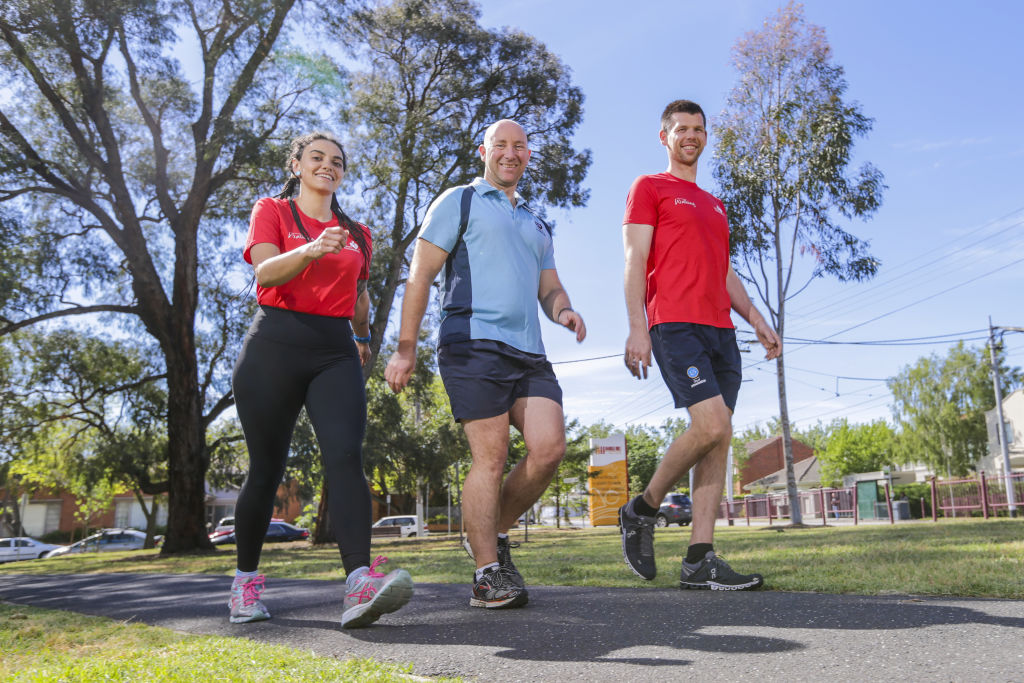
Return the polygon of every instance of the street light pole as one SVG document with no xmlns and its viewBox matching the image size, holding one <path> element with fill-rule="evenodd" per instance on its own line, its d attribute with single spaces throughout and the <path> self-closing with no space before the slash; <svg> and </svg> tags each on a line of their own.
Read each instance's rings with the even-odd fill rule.
<svg viewBox="0 0 1024 683">
<path fill-rule="evenodd" d="M 1004 476 L 1004 485 L 1006 490 L 1009 516 L 1013 518 L 1016 514 L 1016 500 L 1015 489 L 1010 477 L 1011 471 L 1009 456 L 1008 444 L 1006 439 L 1005 426 L 1002 407 L 1002 394 L 996 352 L 995 329 L 989 316 L 989 346 L 996 405 L 997 422 L 996 426 L 997 438 L 1000 445 Z M 1004 331 L 1020 331 L 1024 332 L 1024 328 L 999 328 L 1001 336 Z"/>
</svg>

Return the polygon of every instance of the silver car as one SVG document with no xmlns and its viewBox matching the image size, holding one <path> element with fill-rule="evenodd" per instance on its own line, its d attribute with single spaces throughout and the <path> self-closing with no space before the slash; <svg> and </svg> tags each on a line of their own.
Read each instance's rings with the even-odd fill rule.
<svg viewBox="0 0 1024 683">
<path fill-rule="evenodd" d="M 51 558 L 74 553 L 119 551 L 143 549 L 146 533 L 135 529 L 106 529 L 68 546 L 61 546 L 47 553 L 45 557 Z"/>
<path fill-rule="evenodd" d="M 29 537 L 13 537 L 11 538 L 0 538 L 0 563 L 12 561 L 42 558 L 50 551 L 60 546 L 45 543 Z"/>
</svg>

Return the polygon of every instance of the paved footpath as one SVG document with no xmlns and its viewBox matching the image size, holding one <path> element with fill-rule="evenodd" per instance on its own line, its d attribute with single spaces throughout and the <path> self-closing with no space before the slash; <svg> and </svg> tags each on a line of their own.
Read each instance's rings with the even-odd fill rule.
<svg viewBox="0 0 1024 683">
<path fill-rule="evenodd" d="M 341 583 L 309 580 L 269 580 L 265 601 L 275 618 L 248 626 L 228 624 L 226 602 L 229 578 L 209 575 L 109 575 L 0 576 L 0 598 L 6 601 L 142 622 L 189 633 L 244 637 L 342 658 L 355 656 L 411 664 L 420 676 L 458 675 L 481 681 L 631 681 L 682 680 L 686 675 L 704 681 L 746 679 L 800 681 L 905 678 L 928 681 L 1024 681 L 1024 601 L 897 596 L 874 597 L 766 591 L 743 593 L 614 588 L 530 587 L 530 604 L 523 609 L 488 611 L 468 607 L 468 585 L 419 584 L 408 606 L 363 630 L 340 629 Z"/>
</svg>

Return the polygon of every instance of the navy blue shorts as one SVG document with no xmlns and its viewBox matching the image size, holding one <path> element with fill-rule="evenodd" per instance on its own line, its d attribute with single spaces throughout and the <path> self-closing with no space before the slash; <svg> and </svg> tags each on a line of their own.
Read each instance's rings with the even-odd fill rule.
<svg viewBox="0 0 1024 683">
<path fill-rule="evenodd" d="M 742 378 L 742 364 L 734 329 L 716 327 L 692 323 L 663 323 L 654 326 L 650 332 L 653 353 L 663 378 L 673 397 L 676 408 L 686 408 L 719 394 L 730 411 L 734 411 Z"/>
<path fill-rule="evenodd" d="M 445 344 L 438 348 L 438 368 L 450 401 L 453 417 L 458 421 L 495 417 L 509 411 L 517 399 L 525 397 L 546 397 L 562 405 L 562 392 L 551 366 L 544 355 L 528 353 L 498 341 L 488 340 L 470 340 Z"/>
</svg>

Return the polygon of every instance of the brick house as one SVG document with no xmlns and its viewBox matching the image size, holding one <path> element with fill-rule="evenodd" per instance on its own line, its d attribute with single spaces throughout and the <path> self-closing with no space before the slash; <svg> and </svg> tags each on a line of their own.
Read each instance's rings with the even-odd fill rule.
<svg viewBox="0 0 1024 683">
<path fill-rule="evenodd" d="M 744 444 L 748 454 L 748 458 L 740 470 L 738 480 L 738 487 L 740 491 L 744 491 L 743 487 L 757 480 L 770 475 L 785 467 L 785 459 L 782 436 L 779 435 L 751 442 Z M 794 463 L 813 457 L 814 453 L 812 448 L 794 438 L 792 442 Z"/>
</svg>

